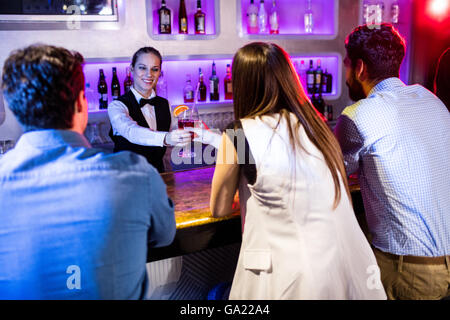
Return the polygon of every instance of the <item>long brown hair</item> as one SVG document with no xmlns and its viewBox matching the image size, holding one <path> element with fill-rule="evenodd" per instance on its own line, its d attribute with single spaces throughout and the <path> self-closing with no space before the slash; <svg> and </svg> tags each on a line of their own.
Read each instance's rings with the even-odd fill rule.
<svg viewBox="0 0 450 320">
<path fill-rule="evenodd" d="M 341 149 L 334 135 L 320 116 L 307 97 L 287 53 L 278 45 L 270 43 L 256 42 L 243 46 L 234 56 L 232 68 L 232 84 L 235 119 L 251 118 L 278 113 L 288 121 L 289 127 L 290 142 L 294 150 L 298 147 L 304 149 L 301 145 L 297 133 L 301 124 L 304 128 L 307 135 L 312 142 L 323 154 L 325 161 L 331 172 L 335 187 L 335 198 L 333 208 L 337 207 L 341 197 L 339 174 L 342 178 L 347 194 L 350 196 Z M 297 123 L 290 123 L 290 112 L 294 113 L 298 119 Z"/>
</svg>

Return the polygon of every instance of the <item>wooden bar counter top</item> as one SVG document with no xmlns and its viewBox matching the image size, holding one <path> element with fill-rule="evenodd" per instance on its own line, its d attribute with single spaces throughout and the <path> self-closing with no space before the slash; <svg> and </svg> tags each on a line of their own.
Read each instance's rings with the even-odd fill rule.
<svg viewBox="0 0 450 320">
<path fill-rule="evenodd" d="M 211 186 L 214 170 L 214 166 L 182 171 L 177 171 L 160 174 L 167 186 L 167 191 L 175 206 L 175 213 L 177 232 L 174 242 L 170 246 L 162 248 L 153 248 L 149 250 L 148 261 L 153 261 L 180 255 L 192 253 L 202 250 L 234 243 L 241 241 L 241 223 L 239 209 L 231 215 L 223 218 L 213 218 L 209 206 Z M 362 210 L 357 210 L 361 205 L 359 187 L 356 178 L 350 178 L 349 183 L 355 208 L 355 213 Z"/>
</svg>

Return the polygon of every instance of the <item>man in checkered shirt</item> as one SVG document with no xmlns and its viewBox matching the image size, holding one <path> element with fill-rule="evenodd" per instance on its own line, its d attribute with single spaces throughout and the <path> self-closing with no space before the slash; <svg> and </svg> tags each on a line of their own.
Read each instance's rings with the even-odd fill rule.
<svg viewBox="0 0 450 320">
<path fill-rule="evenodd" d="M 389 299 L 441 299 L 450 295 L 450 271 L 449 267 L 450 243 L 450 114 L 444 104 L 432 93 L 420 85 L 405 85 L 399 78 L 399 69 L 405 54 L 405 41 L 390 24 L 357 27 L 347 38 L 345 44 L 347 53 L 344 62 L 350 98 L 357 102 L 344 110 L 337 122 L 335 133 L 341 145 L 348 174 L 358 172 L 367 221 L 375 253 L 381 272 L 382 281 Z"/>
</svg>

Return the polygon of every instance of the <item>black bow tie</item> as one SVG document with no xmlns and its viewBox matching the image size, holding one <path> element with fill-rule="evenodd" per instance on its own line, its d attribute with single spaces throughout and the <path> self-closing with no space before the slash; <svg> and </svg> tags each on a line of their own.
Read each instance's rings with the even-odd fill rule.
<svg viewBox="0 0 450 320">
<path fill-rule="evenodd" d="M 151 98 L 153 99 L 149 99 L 141 98 L 139 103 L 140 107 L 142 107 L 147 104 L 153 105 L 152 104 L 153 100 L 155 99 Z"/>
</svg>

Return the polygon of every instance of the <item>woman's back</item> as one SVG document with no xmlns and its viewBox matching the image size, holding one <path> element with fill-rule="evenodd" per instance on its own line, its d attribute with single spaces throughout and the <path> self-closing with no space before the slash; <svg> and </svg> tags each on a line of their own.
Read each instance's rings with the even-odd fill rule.
<svg viewBox="0 0 450 320">
<path fill-rule="evenodd" d="M 243 178 L 240 185 L 241 213 L 245 222 L 241 252 L 230 298 L 239 299 L 373 299 L 386 297 L 379 278 L 379 274 L 375 274 L 379 290 L 373 289 L 370 281 L 371 271 L 376 265 L 376 260 L 355 218 L 347 193 L 342 192 L 338 207 L 333 211 L 334 195 L 334 184 L 332 176 L 321 152 L 315 147 L 306 134 L 304 129 L 301 125 L 297 132 L 301 146 L 294 156 L 289 137 L 288 122 L 283 116 L 276 130 L 279 114 L 260 118 L 240 120 L 255 162 L 257 178 L 252 186 Z M 291 122 L 295 123 L 297 118 L 291 113 Z M 341 191 L 346 189 L 341 182 Z"/>
</svg>

